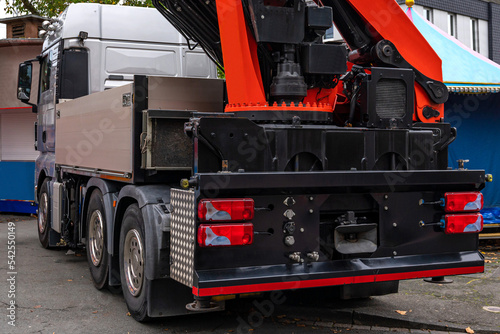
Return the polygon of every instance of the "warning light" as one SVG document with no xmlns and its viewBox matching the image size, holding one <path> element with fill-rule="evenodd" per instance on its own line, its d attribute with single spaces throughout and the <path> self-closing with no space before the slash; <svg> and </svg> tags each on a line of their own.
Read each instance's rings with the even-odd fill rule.
<svg viewBox="0 0 500 334">
<path fill-rule="evenodd" d="M 225 221 L 229 222 L 236 221 L 247 221 L 253 219 L 254 215 L 254 199 L 244 198 L 246 199 L 203 199 L 199 202 L 198 209 L 198 217 L 202 222 L 217 221 Z"/>
<path fill-rule="evenodd" d="M 253 224 L 249 223 L 243 223 L 241 224 L 213 224 L 209 225 L 203 224 L 199 226 L 197 240 L 198 238 L 198 244 L 202 247 L 238 246 L 253 244 Z"/>
<path fill-rule="evenodd" d="M 445 193 L 445 212 L 478 212 L 483 208 L 484 200 L 482 193 L 478 192 L 465 192 L 461 193 Z"/>
</svg>

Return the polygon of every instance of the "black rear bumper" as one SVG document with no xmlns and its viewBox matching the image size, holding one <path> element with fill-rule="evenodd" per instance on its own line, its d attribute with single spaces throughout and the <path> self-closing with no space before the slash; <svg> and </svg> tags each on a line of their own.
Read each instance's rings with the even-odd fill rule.
<svg viewBox="0 0 500 334">
<path fill-rule="evenodd" d="M 431 277 L 477 273 L 484 271 L 484 259 L 480 253 L 472 251 L 459 253 L 425 255 L 367 259 L 356 259 L 330 262 L 266 266 L 226 269 L 196 271 L 193 293 L 198 296 L 209 296 L 246 293 L 331 286 L 351 284 L 379 282 Z"/>
<path fill-rule="evenodd" d="M 429 171 L 333 171 L 311 172 L 206 173 L 197 174 L 191 181 L 196 190 L 192 195 L 196 198 L 225 197 L 229 198 L 249 196 L 255 199 L 256 206 L 273 209 L 257 212 L 253 221 L 256 231 L 275 231 L 269 235 L 257 234 L 252 245 L 242 247 L 205 249 L 195 248 L 189 256 L 194 264 L 191 272 L 193 293 L 198 296 L 211 296 L 365 283 L 394 281 L 417 278 L 479 273 L 484 271 L 484 261 L 477 249 L 477 234 L 446 235 L 440 228 L 421 228 L 419 221 L 430 222 L 439 221 L 443 208 L 419 205 L 419 199 L 429 196 L 429 200 L 437 200 L 444 192 L 463 191 L 479 191 L 485 186 L 485 171 L 469 170 L 434 170 Z M 324 234 L 329 232 L 320 228 L 320 222 L 333 218 L 323 218 L 323 212 L 359 211 L 366 212 L 373 208 L 378 232 L 377 250 L 370 255 L 360 253 L 358 258 L 327 258 L 320 248 L 320 240 L 325 241 Z M 282 223 L 287 220 L 282 215 L 289 207 L 282 203 L 289 196 L 298 201 L 292 208 L 295 213 L 294 219 L 297 229 L 305 233 L 295 232 L 296 242 L 292 247 L 283 245 Z M 298 252 L 305 258 L 308 252 L 319 252 L 320 260 L 316 262 L 292 263 L 288 258 L 289 253 Z M 361 207 L 362 200 L 368 198 L 367 208 Z M 193 235 L 198 222 L 192 221 Z M 347 202 L 345 209 L 335 203 Z M 360 201 L 351 208 L 351 201 Z"/>
</svg>

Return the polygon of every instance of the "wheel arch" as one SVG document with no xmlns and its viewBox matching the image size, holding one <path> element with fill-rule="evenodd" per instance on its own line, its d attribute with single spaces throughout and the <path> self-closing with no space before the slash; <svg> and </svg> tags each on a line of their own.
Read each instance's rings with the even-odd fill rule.
<svg viewBox="0 0 500 334">
<path fill-rule="evenodd" d="M 39 203 L 39 197 L 41 188 L 45 179 L 49 179 L 50 180 L 51 178 L 47 176 L 47 173 L 45 169 L 42 169 L 38 175 L 37 179 L 35 195 L 35 202 L 38 203 Z M 50 186 L 49 189 L 49 193 L 51 193 L 50 190 Z"/>
<path fill-rule="evenodd" d="M 143 216 L 144 225 L 145 241 L 144 240 L 147 255 L 146 262 L 146 277 L 151 280 L 164 276 L 164 271 L 161 270 L 159 265 L 160 259 L 160 249 L 162 244 L 163 230 L 163 222 L 169 219 L 169 213 L 160 207 L 170 204 L 170 187 L 166 185 L 146 185 L 142 186 L 128 185 L 121 189 L 117 201 L 118 203 L 115 212 L 115 229 L 113 232 L 113 258 L 116 259 L 119 252 L 119 247 L 120 231 L 124 215 L 127 208 L 133 203 L 137 204 Z"/>
<path fill-rule="evenodd" d="M 86 184 L 86 189 L 83 200 L 83 205 L 81 213 L 81 225 L 82 231 L 87 238 L 86 233 L 87 225 L 86 227 L 87 213 L 88 207 L 91 195 L 95 190 L 99 190 L 103 196 L 104 209 L 105 211 L 106 227 L 108 231 L 112 231 L 114 212 L 114 206 L 113 204 L 116 199 L 120 188 L 116 183 L 108 181 L 98 178 L 90 178 Z M 112 241 L 112 237 L 107 237 L 107 241 L 108 243 Z"/>
</svg>

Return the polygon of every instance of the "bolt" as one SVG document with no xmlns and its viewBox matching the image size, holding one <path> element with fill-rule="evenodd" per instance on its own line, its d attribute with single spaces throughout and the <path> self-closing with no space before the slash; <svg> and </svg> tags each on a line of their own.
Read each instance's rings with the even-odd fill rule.
<svg viewBox="0 0 500 334">
<path fill-rule="evenodd" d="M 301 260 L 300 253 L 294 253 L 289 255 L 289 259 L 295 262 L 299 262 L 300 263 L 302 259 Z"/>
<path fill-rule="evenodd" d="M 386 211 L 390 210 L 389 209 L 388 206 L 385 206 L 384 209 Z"/>
<path fill-rule="evenodd" d="M 397 251 L 393 251 L 393 255 L 396 256 L 397 255 Z"/>
<path fill-rule="evenodd" d="M 285 239 L 285 245 L 289 246 L 293 246 L 295 244 L 295 240 L 293 236 L 287 236 Z"/>
<path fill-rule="evenodd" d="M 313 214 L 314 212 L 313 208 L 312 210 L 311 208 L 309 211 L 310 214 Z"/>
<path fill-rule="evenodd" d="M 310 261 L 317 262 L 319 259 L 319 253 L 317 252 L 310 252 L 312 253 L 308 253 L 307 256 Z"/>
<path fill-rule="evenodd" d="M 292 219 L 295 215 L 296 214 L 292 211 L 294 210 L 289 209 L 285 211 L 284 216 L 290 220 L 292 220 Z"/>
<path fill-rule="evenodd" d="M 313 195 L 312 197 L 311 195 L 309 198 L 310 201 L 313 201 L 314 199 Z"/>
<path fill-rule="evenodd" d="M 289 222 L 284 225 L 284 233 L 293 234 L 295 231 L 296 227 L 294 222 Z"/>
<path fill-rule="evenodd" d="M 300 228 L 300 232 L 303 233 L 305 231 L 304 228 Z"/>
<path fill-rule="evenodd" d="M 384 195 L 384 199 L 386 199 L 386 200 L 390 197 L 387 195 L 388 194 Z"/>
<path fill-rule="evenodd" d="M 261 15 L 261 19 L 264 19 L 266 17 L 263 15 Z"/>
<path fill-rule="evenodd" d="M 393 223 L 393 227 L 397 228 L 395 227 L 397 227 L 397 223 Z"/>
</svg>

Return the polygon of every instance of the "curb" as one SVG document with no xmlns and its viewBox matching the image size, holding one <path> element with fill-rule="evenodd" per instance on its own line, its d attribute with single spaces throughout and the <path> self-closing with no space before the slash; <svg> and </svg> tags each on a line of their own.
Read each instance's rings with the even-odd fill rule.
<svg viewBox="0 0 500 334">
<path fill-rule="evenodd" d="M 339 310 L 325 309 L 319 312 L 316 310 L 315 315 L 308 314 L 304 314 L 303 319 L 294 319 L 297 324 L 322 328 L 357 330 L 397 332 L 404 333 L 451 334 L 466 333 L 465 327 L 452 323 L 432 323 L 414 319 L 401 319 L 385 315 L 383 316 L 352 310 Z M 500 334 L 500 330 L 496 330 L 489 328 L 480 328 L 473 326 L 474 334 Z"/>
<path fill-rule="evenodd" d="M 406 328 L 413 330 L 424 330 L 448 332 L 466 333 L 465 327 L 452 323 L 435 323 L 420 321 L 416 319 L 409 320 L 396 318 L 388 316 L 381 316 L 353 311 L 353 324 L 376 326 L 381 326 L 382 323 L 384 327 Z M 476 328 L 474 330 L 475 334 L 500 334 L 500 331 L 487 328 Z"/>
</svg>

